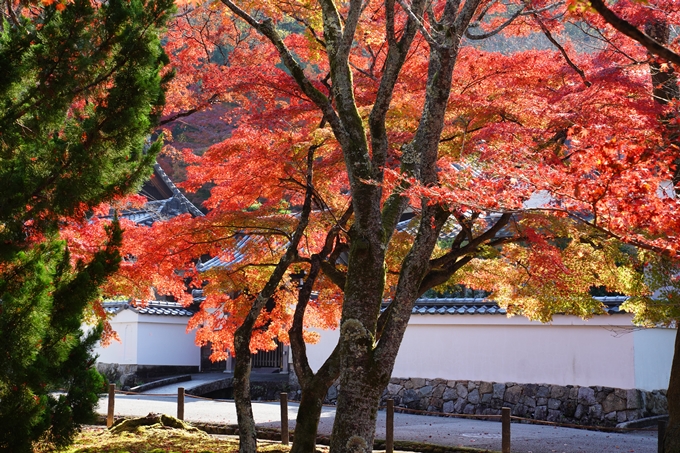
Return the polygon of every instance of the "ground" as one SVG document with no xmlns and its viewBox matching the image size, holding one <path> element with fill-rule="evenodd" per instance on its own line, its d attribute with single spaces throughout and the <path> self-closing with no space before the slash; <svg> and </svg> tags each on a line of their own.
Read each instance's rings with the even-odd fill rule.
<svg viewBox="0 0 680 453">
<path fill-rule="evenodd" d="M 164 427 L 142 427 L 132 432 L 124 432 L 120 434 L 115 434 L 102 427 L 86 427 L 78 436 L 74 445 L 63 452 L 66 453 L 236 453 L 238 449 L 238 436 L 215 436 L 204 433 Z M 424 444 L 406 443 L 395 442 L 395 446 L 402 451 L 419 451 L 429 453 L 492 453 L 486 450 L 438 447 Z M 259 442 L 259 451 L 265 453 L 288 453 L 291 447 L 283 446 L 278 442 L 263 440 Z M 327 453 L 328 448 L 320 445 L 316 453 Z"/>
</svg>

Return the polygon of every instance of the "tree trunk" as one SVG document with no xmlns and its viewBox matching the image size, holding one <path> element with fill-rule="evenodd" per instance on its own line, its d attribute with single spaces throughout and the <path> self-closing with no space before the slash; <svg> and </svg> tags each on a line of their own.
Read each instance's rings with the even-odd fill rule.
<svg viewBox="0 0 680 453">
<path fill-rule="evenodd" d="M 293 445 L 291 449 L 291 453 L 314 453 L 316 450 L 316 441 L 317 433 L 323 402 L 330 386 L 320 379 L 314 378 L 304 387 L 303 387 L 297 415 Z"/>
<path fill-rule="evenodd" d="M 380 379 L 373 358 L 373 334 L 368 330 L 356 319 L 348 319 L 341 325 L 340 352 L 341 370 L 339 391 L 335 418 L 330 445 L 331 453 L 371 453 L 374 436 L 378 404 L 381 393 L 387 383 Z"/>
<path fill-rule="evenodd" d="M 245 323 L 237 329 L 234 339 L 235 353 L 235 364 L 233 382 L 233 387 L 239 432 L 239 453 L 257 453 L 257 437 L 255 423 L 252 410 L 250 391 L 250 377 L 251 365 L 250 340 L 252 333 L 252 328 Z"/>
<path fill-rule="evenodd" d="M 669 422 L 666 431 L 664 442 L 665 452 L 669 453 L 676 452 L 680 452 L 680 334 L 676 334 L 674 350 L 674 355 L 671 368 L 671 372 L 667 394 L 669 418 Z"/>
<path fill-rule="evenodd" d="M 673 360 L 667 394 L 669 421 L 664 440 L 664 447 L 666 452 L 680 452 L 680 335 L 676 335 Z M 650 70 L 653 87 L 653 95 L 656 102 L 665 105 L 679 98 L 679 92 L 677 76 L 673 69 L 662 70 L 660 62 L 653 58 L 650 63 Z M 646 33 L 662 44 L 668 44 L 670 34 L 667 22 L 660 20 L 647 24 L 645 28 Z M 680 182 L 680 158 L 675 158 L 676 167 L 673 182 L 676 188 L 676 197 L 678 194 L 678 182 Z M 671 143 L 678 144 L 678 128 L 668 125 Z"/>
<path fill-rule="evenodd" d="M 323 401 L 330 387 L 339 375 L 339 366 L 337 348 L 331 353 L 315 375 L 310 368 L 303 335 L 304 329 L 304 315 L 312 294 L 313 287 L 321 268 L 321 260 L 329 255 L 333 247 L 333 243 L 341 227 L 345 225 L 351 215 L 351 210 L 347 210 L 341 219 L 339 224 L 330 231 L 327 237 L 325 245 L 321 253 L 312 256 L 309 275 L 299 292 L 298 301 L 289 333 L 290 344 L 293 354 L 293 365 L 302 389 L 301 399 L 297 416 L 294 441 L 291 453 L 314 453 L 316 449 L 316 439 Z"/>
</svg>

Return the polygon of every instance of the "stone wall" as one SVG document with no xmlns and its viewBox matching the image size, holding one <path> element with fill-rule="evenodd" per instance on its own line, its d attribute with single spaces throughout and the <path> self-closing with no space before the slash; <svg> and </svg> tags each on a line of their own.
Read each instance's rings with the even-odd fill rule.
<svg viewBox="0 0 680 453">
<path fill-rule="evenodd" d="M 96 368 L 107 379 L 109 383 L 116 383 L 119 389 L 127 390 L 137 385 L 158 379 L 163 377 L 184 374 L 198 373 L 199 370 L 197 366 L 166 366 L 146 365 L 128 364 L 106 363 L 97 363 Z"/>
<path fill-rule="evenodd" d="M 403 378 L 392 378 L 382 396 L 382 405 L 389 398 L 394 399 L 395 406 L 434 412 L 462 414 L 499 415 L 501 407 L 510 407 L 514 416 L 557 422 L 596 426 L 612 426 L 620 423 L 668 413 L 668 409 L 665 389 L 652 392 L 634 389 L 617 389 L 606 387 L 588 387 L 535 384 L 500 383 L 477 381 L 449 381 L 441 379 Z M 332 387 L 327 398 L 331 403 L 337 393 L 337 388 Z"/>
</svg>

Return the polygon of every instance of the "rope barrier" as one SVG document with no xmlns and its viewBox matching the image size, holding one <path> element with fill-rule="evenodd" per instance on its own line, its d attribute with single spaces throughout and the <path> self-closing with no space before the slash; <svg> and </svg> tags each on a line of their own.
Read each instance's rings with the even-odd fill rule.
<svg viewBox="0 0 680 453">
<path fill-rule="evenodd" d="M 511 416 L 511 419 L 530 424 L 539 424 L 553 426 L 608 432 L 639 431 L 656 431 L 658 428 L 623 428 L 588 425 L 582 425 L 570 423 L 561 423 L 516 416 Z M 418 415 L 425 415 L 454 418 L 489 419 L 501 419 L 501 415 L 491 414 L 484 415 L 482 414 L 467 414 L 447 413 L 427 411 L 400 407 L 395 407 L 393 410 L 404 413 L 412 413 Z M 380 406 L 379 409 L 385 409 L 387 406 Z"/>
</svg>

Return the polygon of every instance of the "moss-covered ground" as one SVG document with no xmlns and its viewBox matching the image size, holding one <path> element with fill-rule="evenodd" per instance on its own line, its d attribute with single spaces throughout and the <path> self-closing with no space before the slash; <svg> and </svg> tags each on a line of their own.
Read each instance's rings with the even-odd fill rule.
<svg viewBox="0 0 680 453">
<path fill-rule="evenodd" d="M 77 437 L 74 445 L 65 450 L 65 453 L 238 453 L 238 438 L 234 436 L 220 436 L 210 435 L 200 431 L 190 431 L 162 426 L 141 426 L 133 431 L 114 433 L 101 427 L 85 427 Z M 444 447 L 435 445 L 396 441 L 395 446 L 396 452 L 451 453 L 493 453 L 491 451 L 466 448 Z M 291 448 L 274 441 L 263 440 L 259 442 L 259 452 L 266 453 L 288 453 Z M 384 442 L 376 441 L 376 451 L 384 450 Z M 327 453 L 327 447 L 320 445 L 316 453 Z"/>
</svg>

